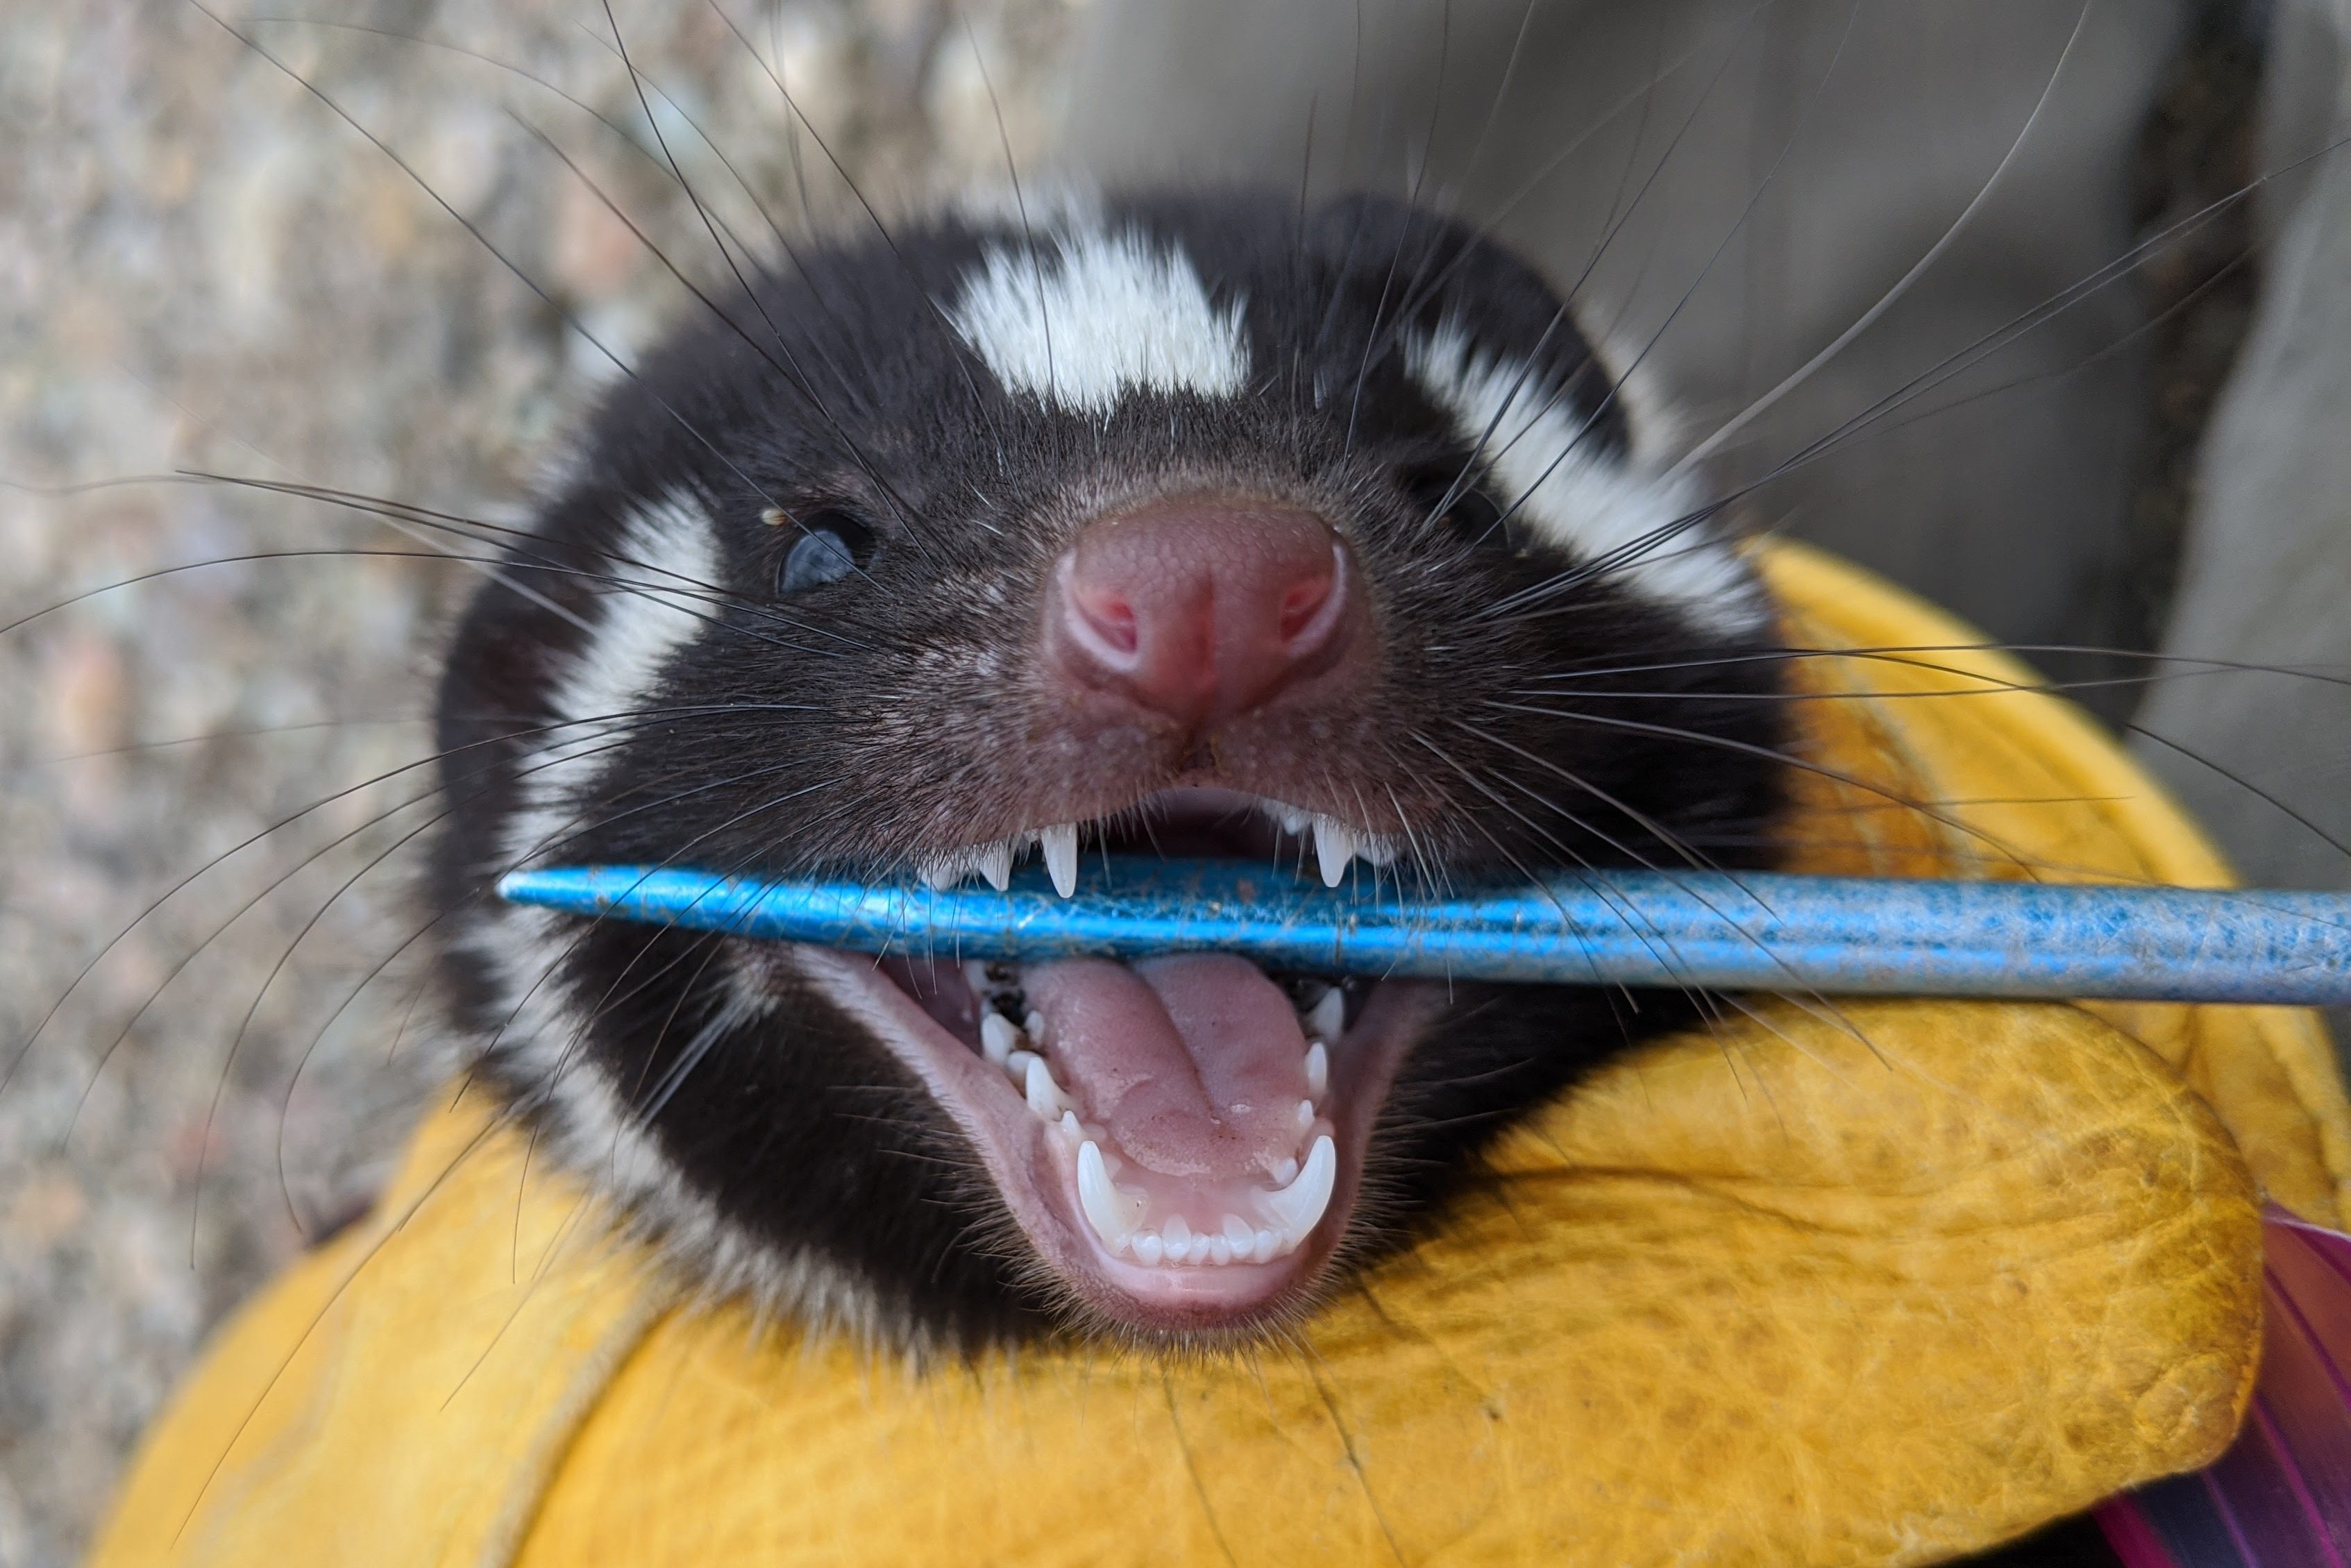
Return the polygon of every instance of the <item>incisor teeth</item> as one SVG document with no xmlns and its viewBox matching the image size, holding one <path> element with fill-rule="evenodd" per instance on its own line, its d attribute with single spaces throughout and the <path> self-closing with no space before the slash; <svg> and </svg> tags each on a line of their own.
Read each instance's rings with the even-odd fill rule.
<svg viewBox="0 0 2351 1568">
<path fill-rule="evenodd" d="M 1356 836 L 1351 828 L 1332 818 L 1319 815 L 1312 821 L 1316 854 L 1322 878 L 1327 887 L 1336 887 L 1342 880 L 1356 849 Z"/>
<path fill-rule="evenodd" d="M 1057 894 L 1064 899 L 1074 894 L 1077 874 L 1078 829 L 1074 822 L 1043 828 L 1040 831 L 1044 862 Z"/>
<path fill-rule="evenodd" d="M 1137 1260 L 1147 1266 L 1155 1266 L 1163 1260 L 1164 1244 L 1162 1238 L 1155 1232 L 1146 1232 L 1134 1239 L 1133 1250 Z"/>
<path fill-rule="evenodd" d="M 1259 1193 L 1257 1199 L 1264 1214 L 1289 1238 L 1302 1239 L 1317 1224 L 1327 1208 L 1335 1186 L 1335 1145 L 1329 1134 L 1318 1137 L 1295 1180 L 1280 1190 Z"/>
<path fill-rule="evenodd" d="M 1307 1014 L 1307 1032 L 1311 1038 L 1325 1041 L 1336 1041 L 1343 1030 L 1345 998 L 1338 987 L 1332 987 L 1320 998 Z"/>
<path fill-rule="evenodd" d="M 1319 1040 L 1311 1044 L 1305 1055 L 1304 1067 L 1305 1079 L 1310 1098 L 1319 1100 L 1327 1090 L 1329 1080 L 1327 1047 Z"/>
<path fill-rule="evenodd" d="M 1013 861 L 1029 835 L 1018 835 L 1009 839 L 971 846 L 931 856 L 918 863 L 917 869 L 922 881 L 933 890 L 944 891 L 957 885 L 974 874 L 979 874 L 999 892 L 1008 889 Z"/>
<path fill-rule="evenodd" d="M 1022 1041 L 1021 1032 L 1009 1020 L 992 1010 L 982 1015 L 980 1030 L 983 1054 L 987 1061 L 1001 1068 L 1006 1064 L 1010 1054 Z"/>
</svg>

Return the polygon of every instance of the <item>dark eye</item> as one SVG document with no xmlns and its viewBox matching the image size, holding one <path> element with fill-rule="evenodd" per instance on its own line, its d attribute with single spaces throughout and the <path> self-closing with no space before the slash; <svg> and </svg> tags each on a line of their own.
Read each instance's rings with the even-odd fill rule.
<svg viewBox="0 0 2351 1568">
<path fill-rule="evenodd" d="M 1410 503 L 1421 519 L 1445 527 L 1469 543 L 1510 549 L 1513 543 L 1503 507 L 1458 465 L 1447 463 L 1413 471 L 1402 476 Z"/>
<path fill-rule="evenodd" d="M 764 515 L 770 525 L 788 532 L 791 540 L 777 570 L 776 591 L 779 597 L 794 595 L 840 580 L 861 569 L 872 554 L 872 531 L 846 513 L 831 509 L 805 512 L 794 518 L 777 508 Z"/>
</svg>

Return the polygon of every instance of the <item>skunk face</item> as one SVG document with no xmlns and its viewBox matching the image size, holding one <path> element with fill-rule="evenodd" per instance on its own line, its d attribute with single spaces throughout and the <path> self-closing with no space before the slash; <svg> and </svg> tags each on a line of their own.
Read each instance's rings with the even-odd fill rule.
<svg viewBox="0 0 2351 1568">
<path fill-rule="evenodd" d="M 1393 203 L 1068 199 L 1025 215 L 955 215 L 880 242 L 803 254 L 665 345 L 587 429 L 571 476 L 473 606 L 449 658 L 439 719 L 454 813 L 435 852 L 436 894 L 464 915 L 444 965 L 494 1081 L 563 1156 L 705 1283 L 917 1345 L 1046 1333 L 1218 1340 L 1293 1315 L 1440 1209 L 1493 1134 L 1632 1039 L 1690 1017 L 1687 1004 L 1568 988 L 1488 988 L 1267 973 L 1234 954 L 992 967 L 738 941 L 500 906 L 495 879 L 525 863 L 631 861 L 762 874 L 998 882 L 1034 852 L 1066 892 L 1081 858 L 1104 851 L 1239 857 L 1288 874 L 1411 887 L 1602 864 L 1761 864 L 1781 797 L 1769 605 L 1696 485 L 1644 464 L 1622 396 L 1560 301 L 1528 267 L 1458 225 Z"/>
</svg>

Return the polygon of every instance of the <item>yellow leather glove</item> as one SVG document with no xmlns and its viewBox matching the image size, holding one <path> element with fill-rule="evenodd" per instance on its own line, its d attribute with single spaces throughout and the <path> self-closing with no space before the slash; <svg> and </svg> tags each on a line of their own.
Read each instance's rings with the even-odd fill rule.
<svg viewBox="0 0 2351 1568">
<path fill-rule="evenodd" d="M 1183 1364 L 1100 1350 L 1029 1354 L 925 1372 L 722 1307 L 686 1304 L 569 1178 L 523 1168 L 522 1140 L 473 1100 L 429 1119 L 375 1217 L 298 1266 L 234 1322 L 150 1437 L 93 1560 L 99 1564 L 1885 1564 L 1934 1562 L 1994 1543 L 2122 1488 L 2214 1458 L 2241 1415 L 2259 1345 L 2262 1195 L 2333 1224 L 2351 1166 L 2351 1120 L 2319 1026 L 2289 1009 L 1874 1001 L 1834 1008 L 1776 1003 L 1625 1057 L 1509 1137 L 1445 1234 L 1381 1269 L 1298 1333 L 1242 1361 Z M 2099 732 L 1944 617 L 1846 566 L 1786 544 L 1762 554 L 1800 645 L 1882 651 L 1799 662 L 1810 690 L 1798 865 L 1819 872 L 2224 881 L 2218 858 Z"/>
</svg>

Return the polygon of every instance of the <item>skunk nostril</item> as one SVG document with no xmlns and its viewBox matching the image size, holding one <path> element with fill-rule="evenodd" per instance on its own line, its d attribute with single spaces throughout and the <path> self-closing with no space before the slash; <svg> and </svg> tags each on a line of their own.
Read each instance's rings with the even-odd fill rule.
<svg viewBox="0 0 2351 1568">
<path fill-rule="evenodd" d="M 1317 613 L 1329 600 L 1335 579 L 1335 570 L 1316 580 L 1296 585 L 1283 597 L 1280 615 L 1280 634 L 1285 643 L 1294 640 L 1311 625 Z"/>
<path fill-rule="evenodd" d="M 1056 567 L 1045 629 L 1050 668 L 1077 685 L 1115 692 L 1141 706 L 1190 726 L 1250 710 L 1343 656 L 1350 641 L 1348 553 L 1336 534 L 1315 514 L 1295 507 L 1217 497 L 1168 498 L 1090 525 Z"/>
<path fill-rule="evenodd" d="M 1132 604 L 1119 595 L 1079 589 L 1071 595 L 1073 606 L 1097 637 L 1109 648 L 1120 653 L 1132 654 L 1138 647 L 1140 639 L 1136 613 Z"/>
</svg>

